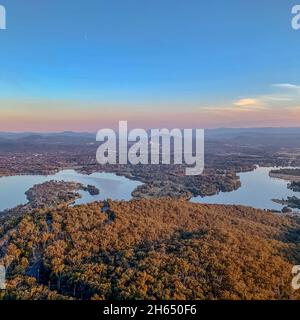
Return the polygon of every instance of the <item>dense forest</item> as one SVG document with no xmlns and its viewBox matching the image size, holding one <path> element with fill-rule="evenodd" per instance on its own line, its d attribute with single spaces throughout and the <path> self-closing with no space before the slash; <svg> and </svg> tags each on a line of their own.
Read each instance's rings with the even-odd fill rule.
<svg viewBox="0 0 300 320">
<path fill-rule="evenodd" d="M 182 200 L 143 200 L 124 202 L 106 201 L 71 207 L 63 205 L 56 209 L 40 209 L 23 215 L 17 218 L 6 218 L 2 221 L 0 231 L 0 245 L 2 262 L 6 265 L 8 275 L 7 290 L 2 292 L 1 299 L 300 299 L 300 292 L 291 290 L 292 266 L 300 263 L 300 221 L 298 217 L 280 216 L 247 207 L 193 204 Z"/>
</svg>

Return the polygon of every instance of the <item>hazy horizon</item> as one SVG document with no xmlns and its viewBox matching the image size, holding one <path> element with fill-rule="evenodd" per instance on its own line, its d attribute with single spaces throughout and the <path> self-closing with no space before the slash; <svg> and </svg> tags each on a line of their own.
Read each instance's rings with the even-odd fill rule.
<svg viewBox="0 0 300 320">
<path fill-rule="evenodd" d="M 213 131 L 230 130 L 234 131 L 235 130 L 239 130 L 243 131 L 250 130 L 256 131 L 255 130 L 261 131 L 259 130 L 281 130 L 279 129 L 286 130 L 300 130 L 300 125 L 299 127 L 289 126 L 283 127 L 285 126 L 279 126 L 275 127 L 276 126 L 272 127 L 219 127 L 203 128 L 207 131 Z M 2 131 L 1 129 L 0 134 L 66 134 L 70 133 L 79 134 L 95 134 L 98 132 L 96 131 L 75 131 L 71 130 L 61 131 Z M 127 131 L 134 129 L 136 128 L 134 128 L 129 126 Z M 154 128 L 143 128 L 141 129 L 149 130 L 154 129 Z M 117 126 L 113 126 L 115 127 L 110 127 L 113 129 L 117 129 Z M 162 128 L 158 128 L 156 126 L 155 129 L 164 129 Z M 170 127 L 166 129 L 174 129 Z M 177 128 L 180 129 L 185 129 L 183 128 Z M 189 128 L 192 129 L 197 129 L 195 128 Z M 104 128 L 100 128 L 98 129 L 102 129 Z"/>
</svg>

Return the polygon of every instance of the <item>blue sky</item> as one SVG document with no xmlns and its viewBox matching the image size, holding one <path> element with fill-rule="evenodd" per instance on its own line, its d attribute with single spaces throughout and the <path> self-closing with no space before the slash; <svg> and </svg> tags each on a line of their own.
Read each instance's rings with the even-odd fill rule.
<svg viewBox="0 0 300 320">
<path fill-rule="evenodd" d="M 5 115 L 12 112 L 12 108 L 23 110 L 27 107 L 32 113 L 33 103 L 37 110 L 47 111 L 54 100 L 56 108 L 85 108 L 89 113 L 100 106 L 104 112 L 106 106 L 110 106 L 110 111 L 129 113 L 148 110 L 165 111 L 186 108 L 193 114 L 196 110 L 237 106 L 252 101 L 249 105 L 261 105 L 261 99 L 278 97 L 275 107 L 281 102 L 286 106 L 299 107 L 300 63 L 300 33 L 291 28 L 291 9 L 298 1 L 280 0 L 228 0 L 224 1 L 218 0 L 79 0 L 42 0 L 0 0 L 7 10 L 7 30 L 0 32 L 0 111 Z M 223 125 L 221 121 L 217 121 L 216 126 Z M 9 122 L 14 119 L 10 113 Z"/>
</svg>

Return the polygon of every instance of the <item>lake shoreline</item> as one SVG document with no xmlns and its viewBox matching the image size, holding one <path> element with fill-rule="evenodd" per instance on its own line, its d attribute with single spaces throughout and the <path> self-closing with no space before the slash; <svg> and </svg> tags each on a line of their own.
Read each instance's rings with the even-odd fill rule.
<svg viewBox="0 0 300 320">
<path fill-rule="evenodd" d="M 26 197 L 26 192 L 35 185 L 39 185 L 52 180 L 79 183 L 87 187 L 78 191 L 80 193 L 81 197 L 75 200 L 75 204 L 83 204 L 110 198 L 114 200 L 128 200 L 132 199 L 131 193 L 135 190 L 137 186 L 141 185 L 141 182 L 130 180 L 124 177 L 111 173 L 95 173 L 88 175 L 79 173 L 74 170 L 64 170 L 52 175 L 21 175 L 4 177 L 0 178 L 0 194 L 3 199 L 0 204 L 0 212 L 14 208 L 20 205 L 26 205 L 28 201 Z"/>
<path fill-rule="evenodd" d="M 239 205 L 280 213 L 284 207 L 282 203 L 274 202 L 273 199 L 282 199 L 294 196 L 297 194 L 292 190 L 288 189 L 287 180 L 280 179 L 270 176 L 270 171 L 275 169 L 277 170 L 281 168 L 277 167 L 265 167 L 257 166 L 255 170 L 250 172 L 243 172 L 238 174 L 241 181 L 241 187 L 235 191 L 227 193 L 225 192 L 221 192 L 217 195 L 202 198 L 198 197 L 193 197 L 190 202 L 209 204 Z"/>
<path fill-rule="evenodd" d="M 300 176 L 289 175 L 281 174 L 274 173 L 270 172 L 269 175 L 272 178 L 280 179 L 288 181 L 292 182 L 290 181 L 300 182 Z"/>
</svg>

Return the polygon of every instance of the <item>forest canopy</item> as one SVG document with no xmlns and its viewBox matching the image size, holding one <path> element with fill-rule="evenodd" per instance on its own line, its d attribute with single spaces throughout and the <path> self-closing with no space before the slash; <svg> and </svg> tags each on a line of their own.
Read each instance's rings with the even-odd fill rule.
<svg viewBox="0 0 300 320">
<path fill-rule="evenodd" d="M 143 200 L 118 202 L 110 201 L 70 207 L 62 206 L 56 209 L 42 209 L 25 214 L 17 219 L 3 221 L 0 230 L 1 257 L 7 268 L 8 277 L 7 290 L 2 293 L 2 299 L 292 299 L 300 298 L 299 292 L 291 290 L 292 266 L 300 262 L 299 247 L 299 218 L 276 215 L 247 207 L 195 204 L 180 200 Z"/>
</svg>

